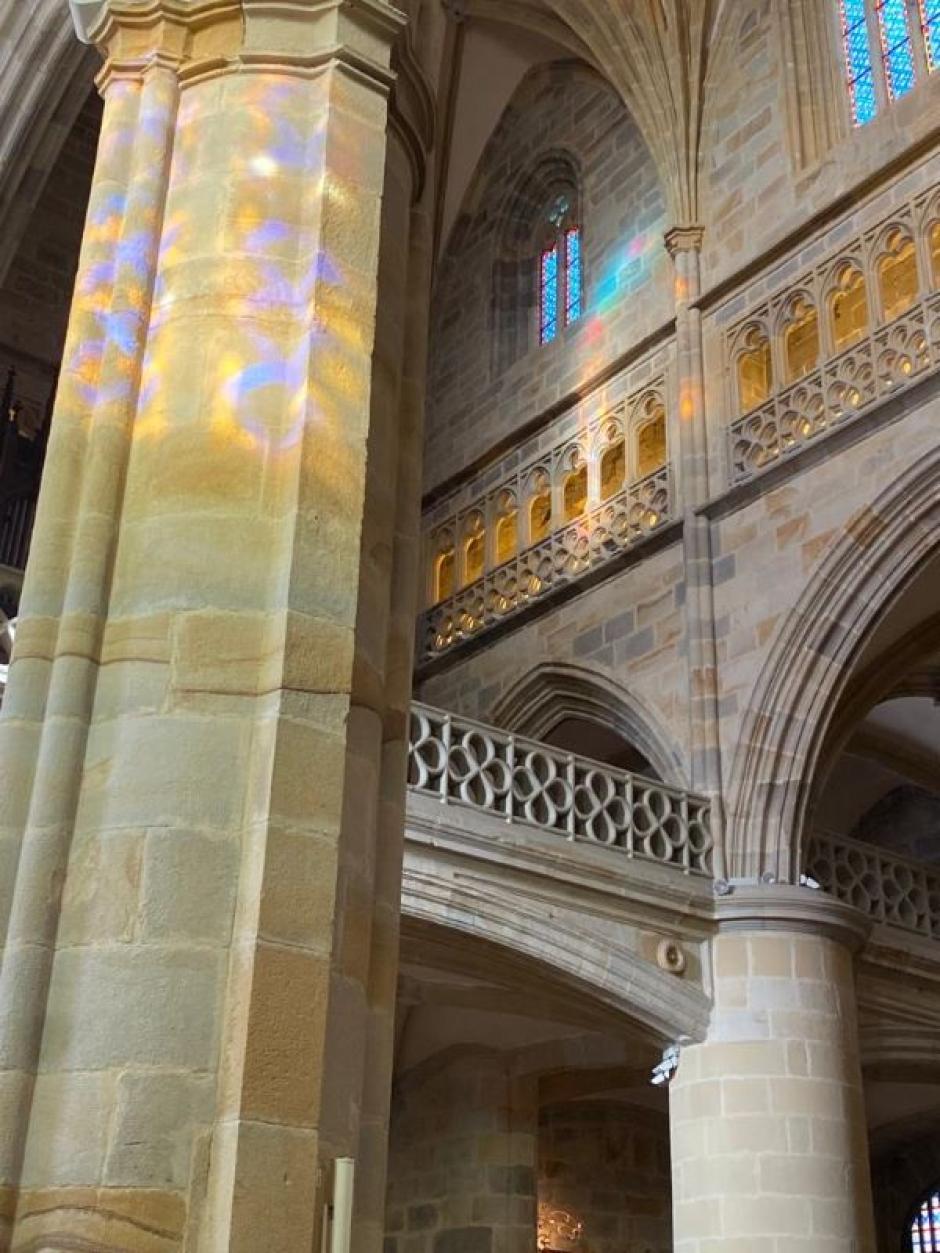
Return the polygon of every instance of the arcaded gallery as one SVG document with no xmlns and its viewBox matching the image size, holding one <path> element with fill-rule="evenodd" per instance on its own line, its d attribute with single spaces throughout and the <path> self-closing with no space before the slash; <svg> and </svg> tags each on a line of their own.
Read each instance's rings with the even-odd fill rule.
<svg viewBox="0 0 940 1253">
<path fill-rule="evenodd" d="M 940 0 L 0 0 L 0 1253 L 940 1253 Z"/>
</svg>

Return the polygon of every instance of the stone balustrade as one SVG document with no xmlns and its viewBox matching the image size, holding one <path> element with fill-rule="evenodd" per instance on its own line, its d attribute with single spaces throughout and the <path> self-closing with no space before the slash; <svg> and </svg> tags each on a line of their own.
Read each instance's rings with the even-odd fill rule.
<svg viewBox="0 0 940 1253">
<path fill-rule="evenodd" d="M 840 835 L 816 832 L 809 840 L 804 860 L 804 880 L 858 909 L 875 922 L 896 926 L 932 939 L 940 938 L 940 869 L 901 856 L 893 852 Z"/>
<path fill-rule="evenodd" d="M 570 584 L 602 566 L 660 528 L 674 516 L 671 467 L 666 466 L 641 481 L 633 483 L 576 520 L 488 572 L 426 612 L 419 621 L 417 660 L 427 662 L 514 616 L 565 584 Z"/>
<path fill-rule="evenodd" d="M 560 414 L 542 430 L 483 469 L 472 474 L 424 511 L 427 610 L 418 623 L 417 663 L 427 663 L 517 615 L 558 589 L 608 564 L 675 517 L 674 482 L 671 465 L 666 375 L 673 345 L 669 341 L 620 374 L 608 388 Z"/>
<path fill-rule="evenodd" d="M 848 240 L 738 320 L 724 334 L 724 357 L 729 366 L 727 402 L 731 411 L 742 415 L 732 422 L 728 433 L 731 482 L 744 482 L 800 450 L 805 445 L 904 390 L 940 365 L 940 188 L 935 186 Z"/>
<path fill-rule="evenodd" d="M 412 708 L 408 783 L 412 791 L 438 797 L 442 804 L 474 807 L 510 821 L 528 824 L 570 841 L 604 846 L 619 854 L 667 865 L 685 874 L 712 876 L 713 845 L 708 799 L 617 769 L 416 702 Z"/>
</svg>

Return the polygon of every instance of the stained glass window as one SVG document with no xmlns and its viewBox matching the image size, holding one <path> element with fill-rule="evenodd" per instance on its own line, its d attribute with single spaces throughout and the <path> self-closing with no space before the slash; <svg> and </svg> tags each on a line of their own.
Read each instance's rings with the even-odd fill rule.
<svg viewBox="0 0 940 1253">
<path fill-rule="evenodd" d="M 568 228 L 565 235 L 566 269 L 566 281 L 565 324 L 569 325 L 578 319 L 581 315 L 582 291 L 582 264 L 580 227 Z"/>
<path fill-rule="evenodd" d="M 540 266 L 540 343 L 544 345 L 553 341 L 558 335 L 558 298 L 559 262 L 557 246 L 542 251 Z"/>
<path fill-rule="evenodd" d="M 539 302 L 540 318 L 539 341 L 543 345 L 552 342 L 563 328 L 568 326 L 580 318 L 582 310 L 583 271 L 582 236 L 580 227 L 572 223 L 571 197 L 565 194 L 556 198 L 546 216 L 542 247 L 539 260 Z"/>
<path fill-rule="evenodd" d="M 906 0 L 877 0 L 876 9 L 888 95 L 893 99 L 901 97 L 911 90 L 915 84 L 914 56 Z"/>
<path fill-rule="evenodd" d="M 867 123 L 875 116 L 877 108 L 872 60 L 866 12 L 866 0 L 841 0 L 841 10 L 846 69 L 854 123 L 860 125 Z"/>
<path fill-rule="evenodd" d="M 925 46 L 928 69 L 932 72 L 940 63 L 940 0 L 919 0 L 920 17 Z"/>
<path fill-rule="evenodd" d="M 940 64 L 940 0 L 839 0 L 842 27 L 845 67 L 854 123 L 861 126 L 876 115 L 879 101 L 899 99 L 913 89 L 924 66 L 931 72 Z M 923 40 L 923 57 L 915 45 L 915 40 Z"/>
<path fill-rule="evenodd" d="M 940 1253 L 940 1187 L 932 1190 L 921 1202 L 911 1222 L 910 1236 L 912 1253 Z"/>
</svg>

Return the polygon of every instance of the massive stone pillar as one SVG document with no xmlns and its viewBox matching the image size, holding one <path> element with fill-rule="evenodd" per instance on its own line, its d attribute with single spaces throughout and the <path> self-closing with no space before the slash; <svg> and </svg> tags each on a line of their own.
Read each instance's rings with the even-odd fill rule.
<svg viewBox="0 0 940 1253">
<path fill-rule="evenodd" d="M 395 962 L 389 881 L 400 858 L 403 716 L 411 643 L 401 627 L 414 600 L 410 534 L 418 502 L 414 468 L 399 456 L 400 368 L 389 328 L 373 361 L 381 229 L 408 228 L 409 175 L 387 157 L 391 48 L 402 20 L 383 0 L 122 4 L 97 4 L 93 36 L 106 54 L 104 128 L 12 671 L 0 725 L 0 833 L 9 900 L 0 991 L 0 1160 L 10 1248 L 279 1253 L 313 1248 L 334 1157 L 359 1157 L 360 1109 L 384 1099 L 364 1082 L 386 1058 L 366 1054 L 367 1026 L 384 1001 Z M 381 208 L 387 170 L 395 168 L 394 204 Z"/>
<path fill-rule="evenodd" d="M 675 1253 L 751 1253 L 757 1248 L 783 1253 L 875 1253 L 867 1140 L 860 1067 L 852 949 L 862 937 L 854 910 L 806 889 L 787 887 L 738 888 L 720 904 L 721 929 L 714 942 L 714 1011 L 707 1041 L 684 1048 L 670 1092 Z"/>
</svg>

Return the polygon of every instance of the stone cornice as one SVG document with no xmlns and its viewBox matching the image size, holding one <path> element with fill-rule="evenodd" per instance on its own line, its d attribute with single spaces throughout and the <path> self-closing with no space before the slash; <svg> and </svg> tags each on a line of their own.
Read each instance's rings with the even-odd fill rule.
<svg viewBox="0 0 940 1253">
<path fill-rule="evenodd" d="M 872 923 L 860 910 L 820 891 L 807 887 L 733 880 L 716 882 L 715 916 L 721 932 L 748 931 L 802 932 L 827 936 L 854 950 L 861 948 L 871 933 Z"/>
</svg>

